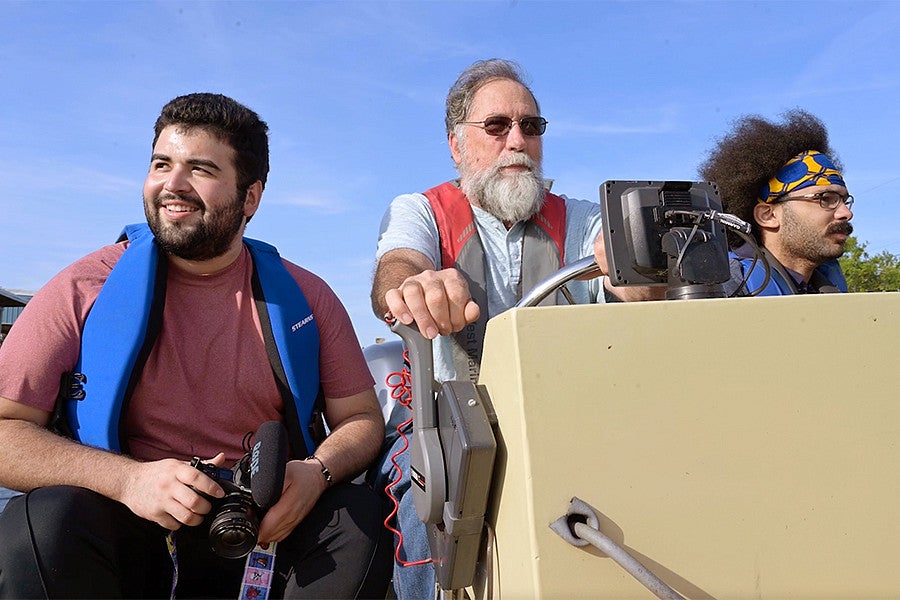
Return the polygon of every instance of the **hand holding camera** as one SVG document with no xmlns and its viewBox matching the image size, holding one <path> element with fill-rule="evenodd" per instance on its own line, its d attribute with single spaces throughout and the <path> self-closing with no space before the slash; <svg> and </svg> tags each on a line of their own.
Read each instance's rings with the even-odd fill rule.
<svg viewBox="0 0 900 600">
<path fill-rule="evenodd" d="M 201 461 L 196 457 L 191 461 L 191 465 L 207 475 L 222 487 L 225 493 L 224 498 L 216 498 L 203 494 L 214 506 L 204 520 L 209 522 L 209 538 L 213 552 L 225 558 L 240 558 L 247 555 L 258 543 L 259 523 L 268 508 L 277 502 L 282 493 L 287 459 L 287 434 L 283 424 L 275 420 L 261 424 L 254 437 L 255 441 L 243 458 L 236 463 L 232 469 L 224 469 Z"/>
</svg>

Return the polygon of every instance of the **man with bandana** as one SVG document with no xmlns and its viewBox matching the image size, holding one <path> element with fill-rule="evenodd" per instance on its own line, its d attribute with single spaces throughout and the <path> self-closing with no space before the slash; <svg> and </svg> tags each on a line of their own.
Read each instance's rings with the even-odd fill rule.
<svg viewBox="0 0 900 600">
<path fill-rule="evenodd" d="M 751 224 L 753 235 L 770 268 L 769 281 L 765 276 L 765 267 L 750 244 L 732 238 L 731 262 L 732 278 L 725 288 L 728 295 L 788 295 L 793 294 L 847 292 L 846 282 L 837 260 L 844 252 L 845 244 L 853 229 L 851 224 L 853 196 L 849 194 L 841 172 L 841 166 L 829 144 L 827 131 L 820 119 L 800 109 L 786 112 L 782 123 L 774 123 L 757 116 L 746 116 L 737 120 L 732 131 L 723 137 L 700 168 L 701 177 L 717 184 L 721 193 L 724 211 L 735 214 Z"/>
<path fill-rule="evenodd" d="M 551 194 L 542 175 L 542 137 L 548 124 L 516 63 L 495 59 L 476 62 L 459 76 L 447 96 L 445 122 L 450 151 L 460 177 L 423 192 L 395 197 L 382 220 L 371 299 L 374 311 L 379 318 L 389 313 L 405 324 L 415 323 L 426 338 L 433 340 L 436 380 L 477 379 L 486 321 L 514 306 L 524 293 L 566 264 L 592 254 L 603 272 L 607 271 L 598 204 Z M 395 564 L 394 586 L 398 599 L 433 597 L 436 579 L 431 564 L 408 564 L 428 561 L 429 551 L 425 528 L 415 513 L 409 488 L 408 451 L 396 456 L 403 478 L 390 491 L 400 502 L 396 525 L 402 534 L 401 561 Z M 607 287 L 606 278 L 572 282 L 568 287 L 577 303 L 660 298 L 660 289 Z M 392 458 L 406 443 L 400 436 L 382 458 L 379 489 L 393 479 Z"/>
</svg>

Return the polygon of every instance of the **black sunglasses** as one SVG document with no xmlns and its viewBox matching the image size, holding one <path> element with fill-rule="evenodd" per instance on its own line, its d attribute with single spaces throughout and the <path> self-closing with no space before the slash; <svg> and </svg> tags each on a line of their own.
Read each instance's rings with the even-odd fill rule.
<svg viewBox="0 0 900 600">
<path fill-rule="evenodd" d="M 515 120 L 505 116 L 492 116 L 482 121 L 472 122 L 461 122 L 460 124 L 474 125 L 480 127 L 489 135 L 497 137 L 506 135 L 511 130 L 513 123 L 518 123 L 521 131 L 524 136 L 532 137 L 541 135 L 545 132 L 548 121 L 541 117 L 525 117 Z"/>
</svg>

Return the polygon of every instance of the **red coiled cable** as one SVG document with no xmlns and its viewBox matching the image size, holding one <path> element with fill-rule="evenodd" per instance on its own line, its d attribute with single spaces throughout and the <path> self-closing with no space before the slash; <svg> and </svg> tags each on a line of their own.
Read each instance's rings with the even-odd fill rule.
<svg viewBox="0 0 900 600">
<path fill-rule="evenodd" d="M 395 459 L 408 449 L 409 441 L 403 430 L 413 422 L 412 412 L 411 377 L 408 349 L 403 351 L 403 362 L 404 366 L 401 371 L 389 373 L 384 381 L 389 388 L 391 397 L 410 411 L 410 417 L 396 426 L 397 431 L 404 441 L 403 447 L 391 455 L 392 471 L 395 475 L 391 482 L 383 489 L 393 505 L 392 510 L 384 521 L 384 526 L 397 537 L 398 541 L 395 551 L 395 559 L 402 566 L 417 566 L 431 563 L 433 559 L 429 558 L 413 561 L 407 561 L 400 558 L 400 549 L 403 543 L 403 534 L 390 523 L 397 513 L 399 508 L 399 504 L 392 491 L 394 486 L 399 482 L 402 477 L 401 469 Z"/>
</svg>

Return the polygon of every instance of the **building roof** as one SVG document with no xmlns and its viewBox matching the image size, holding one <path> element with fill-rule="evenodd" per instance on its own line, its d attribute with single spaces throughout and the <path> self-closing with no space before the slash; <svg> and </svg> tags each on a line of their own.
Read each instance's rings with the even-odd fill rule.
<svg viewBox="0 0 900 600">
<path fill-rule="evenodd" d="M 0 306 L 7 307 L 22 307 L 26 305 L 27 299 L 20 296 L 3 288 L 0 288 Z"/>
</svg>

